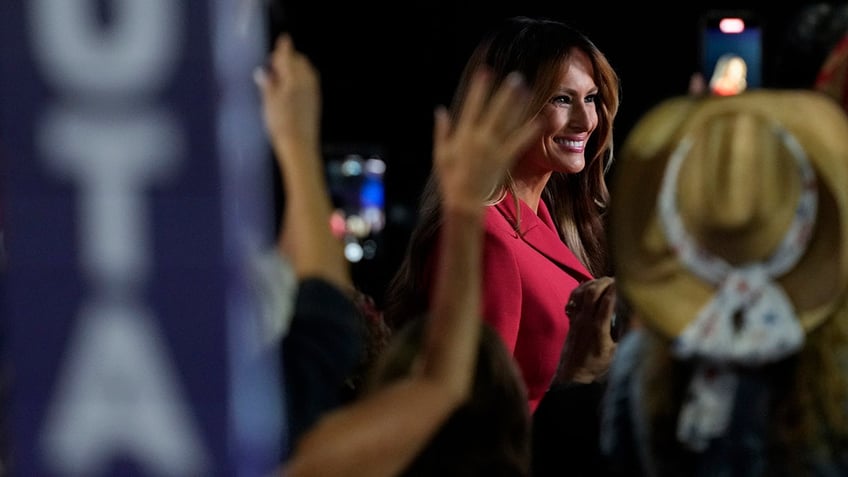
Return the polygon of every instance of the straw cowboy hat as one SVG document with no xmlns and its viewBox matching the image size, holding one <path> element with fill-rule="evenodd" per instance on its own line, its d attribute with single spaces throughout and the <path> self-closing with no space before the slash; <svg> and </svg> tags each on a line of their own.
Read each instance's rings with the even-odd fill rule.
<svg viewBox="0 0 848 477">
<path fill-rule="evenodd" d="M 836 103 L 825 95 L 812 91 L 757 90 L 730 97 L 683 97 L 666 100 L 641 118 L 625 141 L 614 170 L 610 216 L 611 249 L 616 265 L 617 286 L 645 324 L 671 340 L 681 337 L 707 308 L 726 306 L 727 292 L 737 297 L 729 312 L 736 314 L 762 293 L 771 293 L 797 324 L 802 336 L 823 322 L 840 302 L 848 283 L 848 118 Z M 745 289 L 753 283 L 756 293 L 739 295 L 734 289 Z M 667 171 L 670 162 L 675 162 L 673 174 Z"/>
</svg>

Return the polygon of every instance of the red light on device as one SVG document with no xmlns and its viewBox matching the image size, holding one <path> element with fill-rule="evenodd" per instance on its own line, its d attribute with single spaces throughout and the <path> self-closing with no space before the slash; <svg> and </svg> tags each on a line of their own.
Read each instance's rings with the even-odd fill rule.
<svg viewBox="0 0 848 477">
<path fill-rule="evenodd" d="M 739 18 L 731 17 L 727 17 L 721 19 L 719 23 L 719 28 L 722 33 L 728 34 L 739 33 L 743 32 L 745 28 L 745 24 L 743 19 Z"/>
</svg>

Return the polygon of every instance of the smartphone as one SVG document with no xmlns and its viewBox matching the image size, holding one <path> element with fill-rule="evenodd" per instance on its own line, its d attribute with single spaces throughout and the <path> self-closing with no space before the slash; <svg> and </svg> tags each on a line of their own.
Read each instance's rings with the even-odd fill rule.
<svg viewBox="0 0 848 477">
<path fill-rule="evenodd" d="M 745 10 L 711 10 L 701 16 L 700 37 L 701 70 L 710 93 L 723 96 L 738 94 L 747 90 L 759 88 L 763 86 L 763 22 L 756 12 Z"/>
<path fill-rule="evenodd" d="M 326 168 L 326 175 L 333 205 L 333 210 L 330 220 L 330 228 L 338 238 L 344 241 L 344 253 L 349 262 L 356 263 L 375 259 L 381 250 L 382 237 L 386 222 L 385 192 L 384 181 L 386 166 L 383 156 L 382 147 L 376 144 L 328 144 L 323 146 Z"/>
</svg>

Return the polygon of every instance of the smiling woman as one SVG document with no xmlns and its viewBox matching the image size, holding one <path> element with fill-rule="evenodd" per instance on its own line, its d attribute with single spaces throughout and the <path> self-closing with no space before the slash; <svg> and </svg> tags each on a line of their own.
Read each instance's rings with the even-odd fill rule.
<svg viewBox="0 0 848 477">
<path fill-rule="evenodd" d="M 571 292 L 581 283 L 609 274 L 602 216 L 609 198 L 604 176 L 612 158 L 612 126 L 619 104 L 619 78 L 604 55 L 583 33 L 563 23 L 542 18 L 513 17 L 506 20 L 482 40 L 467 63 L 454 99 L 454 116 L 466 101 L 471 73 L 486 64 L 497 83 L 505 81 L 511 71 L 521 72 L 532 92 L 531 104 L 523 113 L 525 121 L 535 117 L 542 120 L 543 128 L 487 198 L 484 257 L 484 320 L 496 329 L 521 369 L 528 391 L 528 408 L 534 412 L 553 379 L 570 325 L 565 310 Z M 435 177 L 431 177 L 421 198 L 419 223 L 412 234 L 406 256 L 392 282 L 386 300 L 386 318 L 394 327 L 426 308 L 431 297 L 436 258 L 443 253 L 440 242 L 441 199 Z M 586 307 L 595 307 L 593 300 L 587 300 Z"/>
</svg>

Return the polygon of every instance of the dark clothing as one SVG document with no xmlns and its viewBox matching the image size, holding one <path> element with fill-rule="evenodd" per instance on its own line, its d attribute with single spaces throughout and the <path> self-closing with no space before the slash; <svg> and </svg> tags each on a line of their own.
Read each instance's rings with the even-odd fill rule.
<svg viewBox="0 0 848 477">
<path fill-rule="evenodd" d="M 532 477 L 558 476 L 589 477 L 604 476 L 604 461 L 600 452 L 600 428 L 601 404 L 605 389 L 605 383 L 592 383 L 590 384 L 555 384 L 546 393 L 533 416 L 533 446 Z"/>
<path fill-rule="evenodd" d="M 321 415 L 342 403 L 342 389 L 345 381 L 360 362 L 364 349 L 362 326 L 356 306 L 350 297 L 334 286 L 322 279 L 306 279 L 299 283 L 291 325 L 282 343 L 282 355 L 288 430 L 287 435 L 288 447 L 292 447 L 305 431 L 313 425 Z M 292 449 L 286 449 L 287 455 Z"/>
<path fill-rule="evenodd" d="M 712 441 L 702 453 L 686 450 L 677 442 L 670 442 L 662 447 L 662 456 L 653 451 L 649 438 L 652 428 L 644 413 L 645 390 L 641 387 L 646 371 L 647 340 L 644 330 L 634 330 L 627 333 L 618 346 L 602 410 L 602 451 L 616 467 L 616 476 L 639 477 L 659 477 L 685 475 L 696 477 L 793 477 L 801 475 L 813 477 L 835 477 L 848 475 L 848 456 L 836 453 L 818 452 L 803 456 L 802 469 L 793 469 L 784 462 L 769 462 L 769 447 L 766 439 L 769 425 L 771 392 L 775 389 L 774 376 L 758 370 L 740 370 L 732 414 L 728 429 L 722 437 Z M 786 456 L 771 450 L 773 458 L 781 459 Z"/>
</svg>

